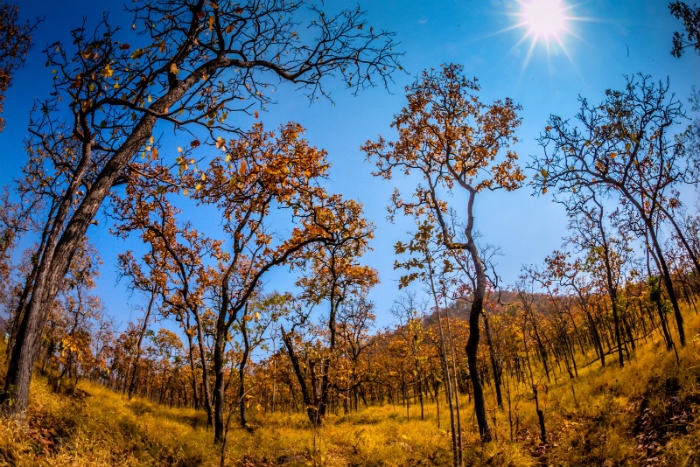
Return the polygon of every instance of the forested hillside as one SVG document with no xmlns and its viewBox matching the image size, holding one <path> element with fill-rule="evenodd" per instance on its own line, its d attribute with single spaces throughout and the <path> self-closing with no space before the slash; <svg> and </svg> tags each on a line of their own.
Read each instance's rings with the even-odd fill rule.
<svg viewBox="0 0 700 467">
<path fill-rule="evenodd" d="M 247 400 L 248 428 L 241 428 L 237 420 L 232 420 L 225 449 L 212 443 L 204 411 L 176 405 L 187 401 L 166 395 L 162 405 L 152 400 L 161 398 L 164 373 L 155 373 L 140 386 L 152 396 L 151 400 L 111 390 L 86 378 L 57 392 L 52 386 L 52 376 L 38 378 L 33 382 L 31 402 L 25 426 L 6 420 L 0 426 L 0 466 L 215 466 L 222 465 L 243 466 L 343 466 L 358 465 L 413 466 L 452 465 L 450 415 L 444 386 L 430 361 L 436 352 L 427 336 L 435 329 L 413 325 L 412 331 L 426 337 L 416 345 L 427 355 L 420 373 L 416 372 L 406 327 L 382 338 L 392 340 L 393 353 L 370 365 L 377 369 L 371 375 L 385 374 L 384 383 L 373 381 L 381 390 L 366 389 L 356 408 L 344 396 L 335 400 L 323 424 L 316 429 L 305 414 L 297 393 L 289 368 L 279 368 L 276 397 L 269 392 L 275 383 L 267 380 L 267 391 L 257 391 Z M 602 367 L 592 354 L 575 353 L 578 375 L 572 379 L 555 356 L 552 360 L 553 370 L 549 381 L 536 356 L 530 354 L 532 374 L 520 379 L 507 364 L 502 375 L 503 405 L 498 407 L 493 380 L 486 379 L 486 398 L 495 441 L 481 444 L 465 377 L 464 392 L 460 391 L 463 465 L 521 466 L 536 465 L 687 466 L 700 464 L 700 317 L 693 311 L 688 316 L 689 343 L 676 354 L 666 351 L 662 336 L 658 332 L 638 338 L 633 357 L 623 369 L 615 363 Z M 253 378 L 261 384 L 270 372 L 258 374 Z M 543 443 L 538 406 L 546 432 Z M 453 329 L 464 324 L 456 318 Z M 425 392 L 420 398 L 421 383 Z"/>
</svg>

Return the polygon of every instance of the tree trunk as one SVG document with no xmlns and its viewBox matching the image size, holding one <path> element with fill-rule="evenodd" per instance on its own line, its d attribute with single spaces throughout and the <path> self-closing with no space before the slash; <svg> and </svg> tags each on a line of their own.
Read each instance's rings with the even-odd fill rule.
<svg viewBox="0 0 700 467">
<path fill-rule="evenodd" d="M 321 379 L 321 389 L 318 407 L 318 422 L 319 426 L 326 414 L 329 401 L 330 373 L 331 360 L 335 351 L 337 334 L 336 323 L 337 310 L 343 299 L 336 299 L 335 288 L 332 288 L 331 294 L 329 299 L 331 307 L 328 324 L 329 340 L 328 356 L 323 359 L 322 368 L 323 373 Z"/>
<path fill-rule="evenodd" d="M 134 358 L 133 367 L 128 390 L 128 399 L 130 400 L 133 396 L 135 389 L 139 363 L 140 363 L 142 342 L 148 326 L 148 322 L 156 296 L 156 290 L 152 288 L 151 294 L 147 308 L 139 334 L 137 342 L 136 353 Z"/>
<path fill-rule="evenodd" d="M 473 238 L 473 204 L 476 191 L 470 190 L 467 211 L 468 224 L 464 231 L 467 239 L 467 247 L 474 267 L 476 283 L 469 317 L 469 336 L 465 347 L 473 392 L 476 417 L 480 435 L 482 442 L 489 442 L 493 439 L 486 412 L 484 395 L 478 368 L 478 360 L 477 355 L 480 336 L 479 319 L 483 311 L 483 305 L 486 288 L 486 274 L 476 245 Z"/>
<path fill-rule="evenodd" d="M 207 358 L 205 350 L 203 326 L 198 309 L 194 308 L 193 311 L 197 332 L 197 338 L 201 364 L 202 366 L 202 384 L 203 400 L 207 416 L 207 426 L 213 426 L 213 411 L 212 395 L 210 385 L 210 380 L 209 367 L 207 363 Z"/>
<path fill-rule="evenodd" d="M 605 366 L 605 353 L 603 349 L 601 339 L 596 322 L 589 309 L 587 304 L 581 299 L 581 305 L 584 311 L 586 316 L 593 341 L 595 349 L 599 356 L 601 364 L 601 368 Z"/>
<path fill-rule="evenodd" d="M 247 328 L 245 321 L 246 316 L 244 314 L 241 325 L 241 329 L 244 345 L 243 352 L 238 366 L 239 378 L 239 420 L 242 428 L 247 428 L 246 411 L 246 401 L 245 378 L 245 371 L 251 348 Z"/>
<path fill-rule="evenodd" d="M 314 400 L 312 400 L 310 393 L 299 362 L 299 359 L 294 349 L 290 334 L 286 333 L 282 327 L 281 329 L 282 337 L 295 374 L 299 383 L 302 396 L 302 400 L 306 408 L 307 416 L 314 427 L 319 425 L 318 409 Z M 292 388 L 290 383 L 290 394 Z"/>
<path fill-rule="evenodd" d="M 198 411 L 201 407 L 196 371 L 194 349 L 193 337 L 189 331 L 190 327 L 189 314 L 187 314 L 186 326 L 187 330 L 186 334 L 188 342 L 188 357 L 191 375 L 190 381 L 192 388 L 192 395 L 193 399 L 192 404 L 193 408 Z"/>
<path fill-rule="evenodd" d="M 4 389 L 0 397 L 0 403 L 7 414 L 22 415 L 28 406 L 31 375 L 39 352 L 40 342 L 47 316 L 70 265 L 74 254 L 80 246 L 88 228 L 109 192 L 132 158 L 148 141 L 159 114 L 176 102 L 192 84 L 172 87 L 166 95 L 155 101 L 151 107 L 153 113 L 145 114 L 122 145 L 106 163 L 91 185 L 75 212 L 69 213 L 75 194 L 83 182 L 91 154 L 91 142 L 84 142 L 83 159 L 66 191 L 62 205 L 58 210 L 44 248 L 39 253 L 40 262 L 33 283 L 31 296 L 23 309 L 18 314 L 20 321 L 10 356 Z"/>
<path fill-rule="evenodd" d="M 487 317 L 488 316 L 484 315 L 485 330 L 487 342 L 494 379 L 494 383 L 496 391 L 497 403 L 499 408 L 503 409 L 503 404 L 501 388 L 501 370 L 497 360 L 494 347 L 492 342 L 490 330 Z"/>
<path fill-rule="evenodd" d="M 215 443 L 223 443 L 224 439 L 225 424 L 224 420 L 225 386 L 224 363 L 224 357 L 227 331 L 225 323 L 227 313 L 224 311 L 219 314 L 217 321 L 213 360 L 213 369 L 215 377 L 214 392 L 214 408 L 213 413 L 214 417 L 214 439 Z"/>
<path fill-rule="evenodd" d="M 655 255 L 655 257 L 660 267 L 662 278 L 674 311 L 674 317 L 676 322 L 679 335 L 679 341 L 682 347 L 686 345 L 686 341 L 683 318 L 679 307 L 670 272 L 657 237 L 652 221 L 645 216 L 644 218 Z"/>
<path fill-rule="evenodd" d="M 481 380 L 479 375 L 477 354 L 479 339 L 479 316 L 482 311 L 483 305 L 483 298 L 475 294 L 469 317 L 469 326 L 470 332 L 466 347 L 466 351 L 473 392 L 475 409 L 479 431 L 482 442 L 490 442 L 492 438 L 485 407 L 485 400 Z"/>
</svg>

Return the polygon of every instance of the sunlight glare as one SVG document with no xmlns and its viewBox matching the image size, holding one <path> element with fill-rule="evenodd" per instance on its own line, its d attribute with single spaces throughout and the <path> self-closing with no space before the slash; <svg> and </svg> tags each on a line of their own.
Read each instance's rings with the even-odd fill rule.
<svg viewBox="0 0 700 467">
<path fill-rule="evenodd" d="M 532 0 L 528 3 L 523 5 L 522 12 L 523 21 L 527 26 L 530 33 L 539 38 L 546 38 L 557 37 L 564 28 L 566 23 L 566 19 L 563 7 L 560 0 Z"/>
<path fill-rule="evenodd" d="M 563 41 L 563 36 L 569 32 L 568 25 L 569 21 L 576 19 L 568 15 L 569 8 L 563 0 L 518 0 L 520 11 L 517 16 L 520 22 L 515 26 L 526 30 L 520 43 L 529 39 L 530 44 L 526 59 L 523 65 L 525 67 L 532 56 L 534 50 L 540 43 L 544 44 L 548 57 L 552 52 L 551 46 L 554 41 L 565 54 L 569 56 Z"/>
</svg>

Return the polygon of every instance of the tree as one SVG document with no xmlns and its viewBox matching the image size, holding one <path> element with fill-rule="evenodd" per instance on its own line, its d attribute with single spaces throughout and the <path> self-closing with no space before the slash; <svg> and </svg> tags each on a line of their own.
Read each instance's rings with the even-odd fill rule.
<svg viewBox="0 0 700 467">
<path fill-rule="evenodd" d="M 131 252 L 120 255 L 120 261 L 139 274 L 133 274 L 141 283 L 140 287 L 150 293 L 158 293 L 168 315 L 175 318 L 182 327 L 188 342 L 188 352 L 195 402 L 199 402 L 198 385 L 194 379 L 196 375 L 196 352 L 199 356 L 201 371 L 201 400 L 206 411 L 208 424 L 213 426 L 213 407 L 207 346 L 207 337 L 212 334 L 205 331 L 208 312 L 203 300 L 216 274 L 211 264 L 206 264 L 206 258 L 215 258 L 221 255 L 221 242 L 208 238 L 195 229 L 189 222 L 179 223 L 177 217 L 180 213 L 167 198 L 180 185 L 168 168 L 154 163 L 140 163 L 131 165 L 149 176 L 126 184 L 125 196 L 114 198 L 114 212 L 119 221 L 115 231 L 123 237 L 134 231 L 140 232 L 141 239 L 150 246 L 150 252 L 144 255 L 141 262 L 150 273 L 149 278 L 140 272 Z M 141 325 L 144 332 L 147 321 L 147 315 Z M 155 297 L 151 295 L 150 308 Z M 193 341 L 196 336 L 197 351 Z"/>
<path fill-rule="evenodd" d="M 11 83 L 13 74 L 21 67 L 24 62 L 27 53 L 31 45 L 31 34 L 37 24 L 26 23 L 21 24 L 18 17 L 18 7 L 11 3 L 7 3 L 3 2 L 0 6 L 0 47 L 0 113 L 2 113 L 5 98 L 5 94 Z M 4 118 L 0 117 L 0 132 L 4 128 L 5 124 Z"/>
<path fill-rule="evenodd" d="M 453 460 L 454 467 L 463 465 L 461 418 L 459 400 L 459 380 L 456 362 L 454 339 L 451 330 L 450 317 L 448 311 L 448 289 L 454 288 L 456 282 L 453 263 L 456 258 L 455 250 L 449 250 L 436 237 L 435 227 L 428 222 L 417 222 L 416 231 L 409 243 L 397 242 L 394 249 L 397 255 L 411 255 L 405 261 L 395 260 L 394 267 L 406 270 L 406 274 L 401 277 L 399 288 L 405 287 L 416 278 L 422 280 L 433 301 L 433 309 L 437 317 L 439 331 L 436 346 L 441 364 L 449 411 Z M 410 294 L 407 303 L 402 307 L 404 316 L 415 311 L 415 302 Z"/>
<path fill-rule="evenodd" d="M 574 258 L 570 261 L 568 253 L 560 251 L 555 251 L 545 259 L 548 274 L 552 279 L 557 280 L 562 287 L 573 291 L 578 303 L 580 310 L 585 314 L 587 326 L 591 334 L 591 338 L 602 367 L 605 367 L 605 352 L 602 346 L 602 341 L 599 330 L 598 319 L 591 310 L 591 297 L 593 293 L 592 286 L 585 278 L 585 270 L 583 261 L 579 258 Z"/>
<path fill-rule="evenodd" d="M 675 31 L 673 35 L 673 45 L 671 53 L 674 57 L 681 57 L 685 49 L 689 47 L 694 48 L 696 52 L 700 53 L 700 6 L 690 6 L 686 1 L 674 1 L 668 4 L 670 12 L 674 17 L 682 22 L 685 30 L 682 32 Z"/>
<path fill-rule="evenodd" d="M 338 312 L 338 335 L 340 346 L 349 366 L 346 384 L 337 389 L 347 395 L 345 399 L 350 401 L 346 410 L 350 409 L 359 410 L 359 400 L 363 383 L 369 379 L 371 370 L 369 360 L 366 356 L 368 348 L 372 346 L 374 342 L 370 333 L 370 328 L 375 319 L 374 304 L 362 296 L 345 302 Z"/>
<path fill-rule="evenodd" d="M 14 310 L 12 296 L 18 295 L 11 292 L 17 284 L 13 284 L 12 275 L 14 269 L 12 262 L 12 252 L 15 247 L 19 235 L 28 229 L 30 220 L 29 215 L 32 209 L 26 209 L 19 203 L 11 203 L 9 189 L 4 186 L 0 200 L 0 308 L 10 316 Z"/>
<path fill-rule="evenodd" d="M 128 277 L 131 282 L 130 286 L 132 290 L 137 290 L 148 294 L 149 298 L 144 315 L 138 324 L 137 335 L 133 357 L 132 370 L 129 380 L 127 392 L 130 400 L 133 397 L 135 389 L 139 365 L 142 354 L 142 344 L 147 331 L 152 313 L 157 304 L 157 300 L 159 293 L 157 282 L 158 271 L 154 269 L 150 270 L 148 275 L 144 273 L 134 257 L 131 251 L 119 255 L 119 261 L 122 277 Z M 146 257 L 153 257 L 153 251 Z"/>
<path fill-rule="evenodd" d="M 575 202 L 567 205 L 567 209 L 571 218 L 570 227 L 574 232 L 570 239 L 572 244 L 578 246 L 586 255 L 585 265 L 593 278 L 600 278 L 605 286 L 600 288 L 606 292 L 610 300 L 617 346 L 618 360 L 620 367 L 624 366 L 624 341 L 622 335 L 622 311 L 620 295 L 625 264 L 629 264 L 630 260 L 629 234 L 619 224 L 620 213 L 616 211 L 607 214 L 605 204 L 601 201 L 594 190 L 584 186 L 580 188 Z M 609 220 L 618 223 L 619 236 L 614 235 Z"/>
<path fill-rule="evenodd" d="M 669 83 L 654 83 L 648 75 L 629 76 L 624 90 L 606 90 L 604 101 L 599 105 L 591 105 L 585 98 L 580 98 L 581 107 L 574 123 L 555 115 L 550 117 L 549 122 L 539 140 L 545 155 L 534 160 L 532 168 L 536 171 L 533 184 L 540 192 L 545 193 L 552 188 L 556 189 L 555 200 L 565 203 L 577 199 L 579 190 L 588 189 L 604 197 L 609 196 L 617 199 L 625 209 L 633 213 L 630 218 L 638 219 L 649 239 L 650 247 L 658 260 L 663 281 L 673 308 L 681 345 L 685 345 L 683 322 L 671 275 L 658 234 L 658 223 L 672 216 L 672 207 L 681 205 L 673 187 L 685 182 L 692 170 L 681 146 L 670 137 L 674 124 L 678 124 L 684 117 L 680 103 L 669 91 Z"/>
<path fill-rule="evenodd" d="M 225 347 L 231 329 L 260 285 L 262 278 L 273 268 L 286 265 L 302 265 L 314 256 L 316 249 L 322 245 L 331 249 L 340 245 L 339 251 L 348 256 L 337 261 L 350 261 L 364 250 L 369 234 L 359 205 L 336 194 L 329 194 L 321 185 L 329 167 L 325 152 L 311 146 L 302 137 L 303 129 L 299 124 L 287 123 L 277 133 L 265 131 L 261 124 L 257 124 L 245 135 L 238 139 L 229 141 L 225 160 L 212 160 L 207 171 L 201 172 L 194 168 L 183 173 L 183 185 L 189 187 L 198 202 L 215 206 L 220 211 L 227 240 L 220 254 L 215 256 L 216 265 L 211 280 L 216 298 L 214 307 L 216 320 L 213 358 L 214 384 L 214 418 L 215 438 L 218 442 L 223 434 L 224 374 Z M 330 285 L 319 283 L 323 293 L 336 293 L 334 300 L 339 300 L 338 288 L 347 287 L 337 280 L 364 274 L 364 269 L 348 263 L 349 272 L 332 272 Z"/>
<path fill-rule="evenodd" d="M 237 329 L 241 339 L 240 344 L 236 343 L 236 347 L 238 358 L 237 364 L 238 370 L 238 395 L 239 420 L 242 428 L 249 428 L 246 416 L 246 408 L 249 394 L 245 384 L 246 374 L 251 352 L 264 343 L 267 330 L 287 312 L 286 304 L 288 296 L 276 293 L 265 296 L 254 297 L 242 311 L 238 320 Z"/>
<path fill-rule="evenodd" d="M 30 130 L 29 160 L 23 185 L 38 197 L 45 197 L 46 187 L 51 187 L 50 201 L 38 215 L 42 217 L 42 241 L 36 252 L 37 263 L 28 281 L 30 293 L 21 305 L 19 333 L 11 352 L 4 389 L 0 400 L 8 413 L 23 414 L 28 402 L 31 373 L 49 307 L 79 245 L 107 195 L 117 184 L 140 175 L 129 166 L 144 149 L 154 160 L 160 156 L 151 139 L 157 129 L 170 124 L 178 137 L 200 131 L 210 143 L 227 131 L 238 132 L 237 119 L 227 119 L 230 112 L 249 112 L 253 105 L 269 103 L 269 89 L 284 81 L 298 84 L 311 98 L 327 95 L 326 79 L 339 76 L 354 91 L 386 81 L 398 66 L 390 34 L 364 26 L 361 10 L 342 10 L 336 15 L 327 15 L 317 7 L 284 0 L 253 0 L 241 4 L 227 1 L 213 2 L 202 0 L 142 0 L 128 7 L 134 16 L 133 26 L 142 35 L 118 40 L 119 29 L 110 25 L 106 16 L 91 35 L 86 26 L 72 30 L 72 46 L 54 42 L 46 51 L 48 66 L 54 70 L 54 89 L 50 100 L 36 108 Z M 140 46 L 132 48 L 127 39 L 135 39 Z M 185 166 L 189 159 L 179 158 L 180 165 Z M 309 18 L 306 25 L 300 23 L 302 17 Z M 68 121 L 59 120 L 68 113 Z M 195 150 L 200 140 L 190 146 Z"/>
<path fill-rule="evenodd" d="M 391 310 L 392 313 L 398 321 L 395 333 L 400 339 L 402 353 L 401 357 L 408 365 L 413 367 L 413 373 L 415 380 L 414 385 L 418 394 L 418 398 L 420 406 L 420 419 L 424 421 L 424 400 L 423 396 L 426 391 L 424 372 L 422 368 L 426 357 L 426 353 L 423 348 L 424 340 L 423 317 L 418 310 L 416 304 L 415 294 L 407 293 L 405 295 L 395 300 Z"/>
<path fill-rule="evenodd" d="M 51 330 L 44 337 L 46 352 L 42 362 L 42 371 L 46 371 L 55 391 L 64 390 L 70 392 L 74 390 L 82 368 L 91 367 L 92 353 L 91 355 L 92 324 L 100 320 L 102 308 L 98 297 L 90 294 L 95 285 L 95 277 L 102 262 L 93 246 L 86 243 L 78 251 L 50 313 L 47 328 Z M 67 377 L 70 383 L 63 387 Z M 49 371 L 48 364 L 54 367 Z"/>
<path fill-rule="evenodd" d="M 487 418 L 477 359 L 479 336 L 479 318 L 483 311 L 487 277 L 475 238 L 474 202 L 477 194 L 485 190 L 505 189 L 513 190 L 519 187 L 524 177 L 516 163 L 517 155 L 511 150 L 502 155 L 501 151 L 515 141 L 514 130 L 520 123 L 517 113 L 519 107 L 509 99 L 488 105 L 481 102 L 477 94 L 480 88 L 477 81 L 463 77 L 461 65 L 449 64 L 439 71 L 431 70 L 423 72 L 420 79 L 406 89 L 408 104 L 394 119 L 391 126 L 398 131 L 398 140 L 388 143 L 381 137 L 375 142 L 368 142 L 362 147 L 369 159 L 374 160 L 378 168 L 377 175 L 390 179 L 395 170 L 403 175 L 416 176 L 421 180 L 409 198 L 403 198 L 397 188 L 392 199 L 392 211 L 423 218 L 438 225 L 440 242 L 449 249 L 465 251 L 471 260 L 474 271 L 475 282 L 469 319 L 470 331 L 466 347 L 480 437 L 484 441 L 490 441 L 492 437 Z M 459 229 L 448 217 L 448 192 L 458 187 L 467 197 L 463 210 L 464 227 Z"/>
<path fill-rule="evenodd" d="M 336 234 L 332 242 L 318 243 L 312 253 L 310 271 L 297 281 L 297 285 L 303 289 L 302 298 L 309 306 L 316 306 L 325 301 L 329 304 L 328 318 L 326 322 L 326 330 L 328 334 L 328 343 L 325 355 L 321 363 L 321 384 L 319 400 L 315 407 L 314 417 L 311 421 L 316 426 L 321 424 L 328 408 L 332 361 L 335 357 L 338 340 L 338 316 L 343 304 L 353 298 L 358 298 L 366 295 L 372 287 L 378 283 L 377 271 L 370 267 L 359 264 L 358 259 L 368 248 L 368 243 L 373 235 L 373 226 L 362 217 L 362 206 L 353 201 L 348 201 L 346 212 L 340 212 L 331 225 Z"/>
<path fill-rule="evenodd" d="M 183 348 L 181 340 L 174 332 L 164 328 L 160 328 L 158 332 L 151 335 L 151 339 L 152 346 L 148 349 L 153 358 L 155 365 L 156 374 L 159 380 L 158 397 L 158 401 L 161 405 L 165 403 L 167 393 L 170 388 L 170 384 L 177 375 L 177 371 L 181 357 Z"/>
</svg>

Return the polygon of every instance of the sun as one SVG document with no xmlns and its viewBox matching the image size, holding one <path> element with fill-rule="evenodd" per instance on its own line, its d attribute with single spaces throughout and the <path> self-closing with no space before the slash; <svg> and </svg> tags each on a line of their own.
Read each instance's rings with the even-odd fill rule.
<svg viewBox="0 0 700 467">
<path fill-rule="evenodd" d="M 548 41 L 553 38 L 558 39 L 561 33 L 565 30 L 567 20 L 564 6 L 560 0 L 532 0 L 523 4 L 520 15 L 524 25 L 527 29 L 529 34 L 536 40 L 543 40 Z"/>
<path fill-rule="evenodd" d="M 564 0 L 517 0 L 519 5 L 519 11 L 516 16 L 517 22 L 514 27 L 525 30 L 523 36 L 517 45 L 529 40 L 530 44 L 523 67 L 527 65 L 536 47 L 544 46 L 548 57 L 556 50 L 562 51 L 570 59 L 564 40 L 565 36 L 571 33 L 569 24 L 579 19 L 569 14 L 572 7 L 567 5 Z"/>
</svg>

